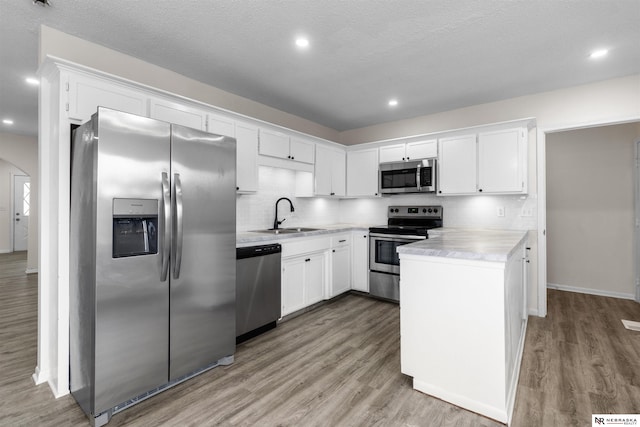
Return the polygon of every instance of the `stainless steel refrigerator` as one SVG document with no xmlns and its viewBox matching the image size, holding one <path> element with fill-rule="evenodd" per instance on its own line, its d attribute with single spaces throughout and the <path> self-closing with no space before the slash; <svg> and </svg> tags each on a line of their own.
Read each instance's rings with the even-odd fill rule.
<svg viewBox="0 0 640 427">
<path fill-rule="evenodd" d="M 104 425 L 112 414 L 212 367 L 232 362 L 235 349 L 235 235 L 236 145 L 234 139 L 100 107 L 90 121 L 75 130 L 72 143 L 70 245 L 70 386 L 72 394 L 94 425 Z"/>
</svg>

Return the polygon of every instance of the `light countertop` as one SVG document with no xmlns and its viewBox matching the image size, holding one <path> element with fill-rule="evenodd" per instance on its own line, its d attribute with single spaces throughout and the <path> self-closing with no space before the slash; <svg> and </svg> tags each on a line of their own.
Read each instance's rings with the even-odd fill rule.
<svg viewBox="0 0 640 427">
<path fill-rule="evenodd" d="M 509 257 L 526 238 L 528 233 L 526 230 L 504 230 L 447 228 L 430 229 L 428 239 L 398 247 L 397 251 L 400 255 L 405 254 L 460 259 L 501 262 L 506 262 Z"/>
<path fill-rule="evenodd" d="M 282 234 L 274 234 L 246 231 L 241 231 L 236 234 L 236 247 L 242 247 L 273 243 L 280 243 L 285 240 L 303 237 L 312 237 L 333 234 L 342 232 L 359 231 L 364 231 L 368 232 L 369 225 L 357 224 L 332 224 L 330 225 L 320 225 L 316 226 L 312 225 L 308 227 L 318 228 L 318 230 L 302 232 Z"/>
</svg>

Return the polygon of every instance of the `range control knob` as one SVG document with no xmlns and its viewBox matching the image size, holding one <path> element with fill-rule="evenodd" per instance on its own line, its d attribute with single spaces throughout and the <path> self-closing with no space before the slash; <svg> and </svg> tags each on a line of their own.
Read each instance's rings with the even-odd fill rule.
<svg viewBox="0 0 640 427">
<path fill-rule="evenodd" d="M 400 210 L 396 208 L 395 211 L 395 213 L 398 213 L 399 211 Z"/>
<path fill-rule="evenodd" d="M 392 213 L 394 211 L 391 207 L 390 212 Z"/>
<path fill-rule="evenodd" d="M 427 212 L 426 208 L 423 208 L 422 212 L 425 213 Z"/>
<path fill-rule="evenodd" d="M 433 212 L 436 213 L 438 212 L 438 209 L 436 208 L 434 208 Z"/>
<path fill-rule="evenodd" d="M 428 212 L 431 213 L 433 212 L 433 209 L 432 208 L 428 208 Z"/>
</svg>

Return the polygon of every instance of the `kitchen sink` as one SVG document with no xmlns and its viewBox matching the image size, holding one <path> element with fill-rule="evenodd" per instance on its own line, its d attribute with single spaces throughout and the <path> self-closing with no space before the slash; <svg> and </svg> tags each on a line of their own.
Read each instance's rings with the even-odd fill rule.
<svg viewBox="0 0 640 427">
<path fill-rule="evenodd" d="M 261 230 L 253 230 L 252 232 L 271 234 L 289 234 L 307 232 L 323 230 L 318 228 L 296 227 L 290 227 L 288 228 L 269 229 Z"/>
</svg>

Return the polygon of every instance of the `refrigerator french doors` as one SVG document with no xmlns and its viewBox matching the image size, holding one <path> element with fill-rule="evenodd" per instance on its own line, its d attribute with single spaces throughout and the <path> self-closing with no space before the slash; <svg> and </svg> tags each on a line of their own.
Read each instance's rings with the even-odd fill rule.
<svg viewBox="0 0 640 427">
<path fill-rule="evenodd" d="M 235 143 L 234 139 L 100 107 L 92 120 L 75 130 L 72 147 L 71 213 L 70 224 L 70 382 L 72 393 L 90 419 L 107 412 L 107 418 L 139 397 L 177 382 L 232 356 L 235 350 Z"/>
</svg>

